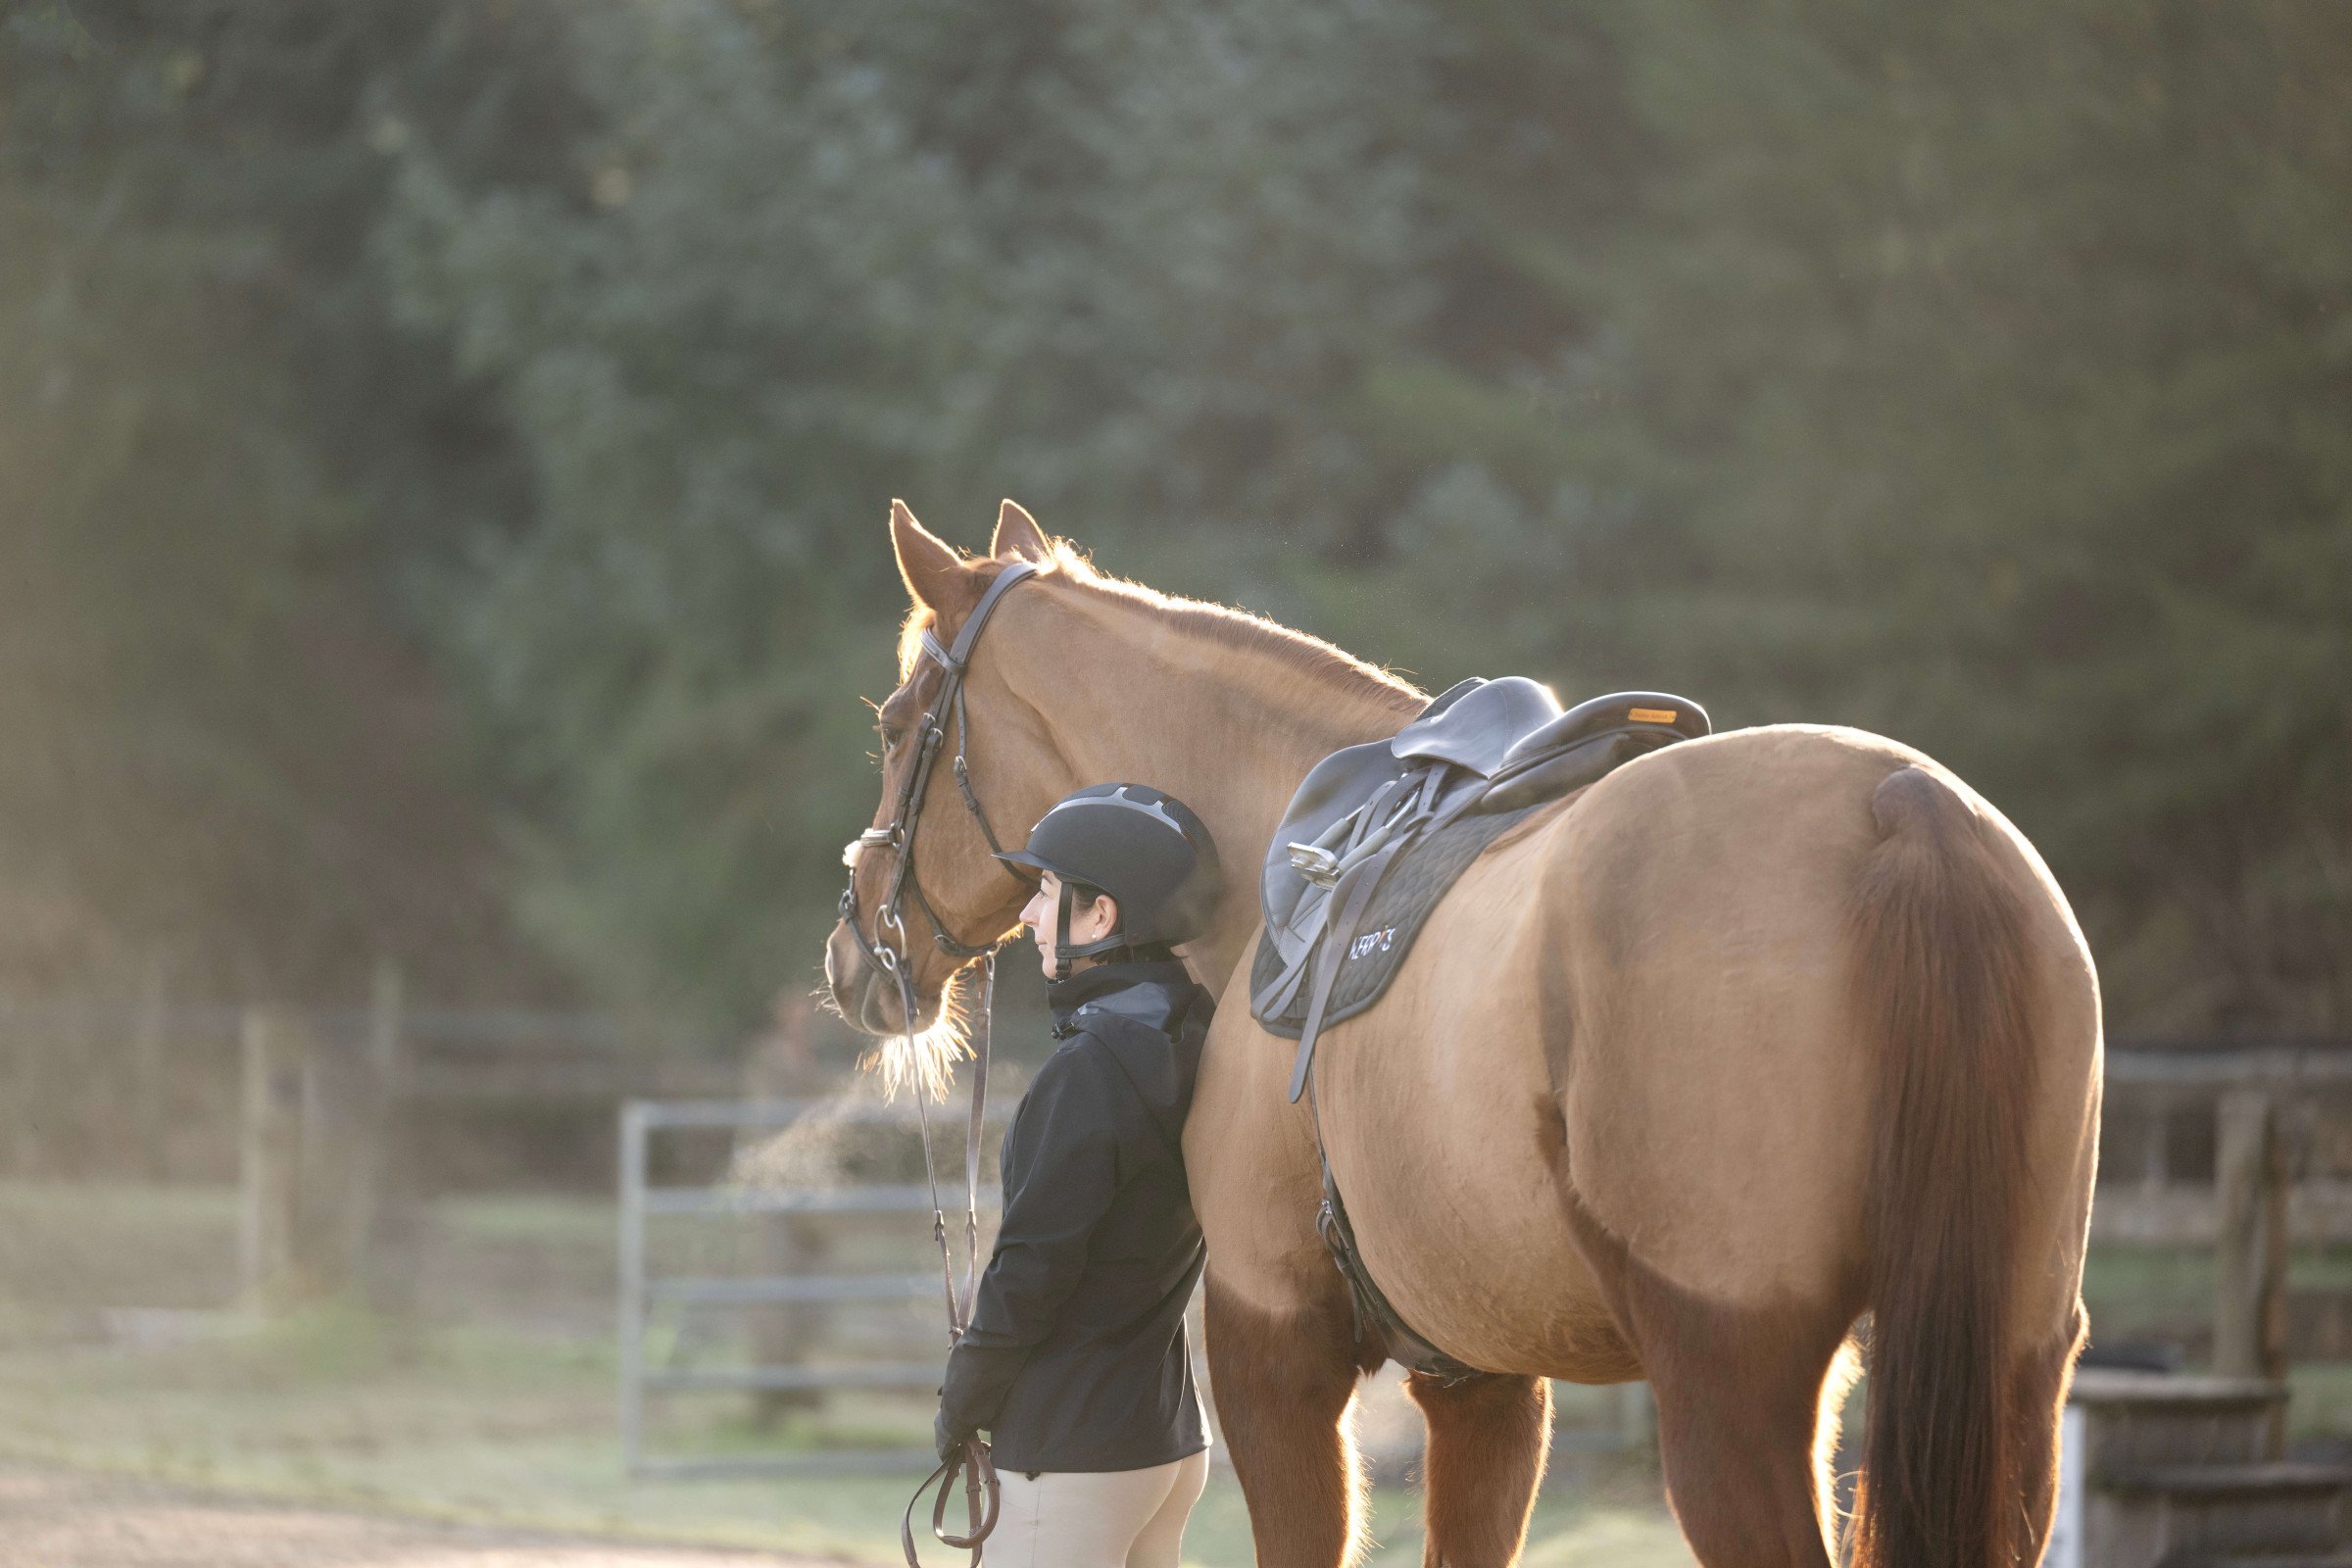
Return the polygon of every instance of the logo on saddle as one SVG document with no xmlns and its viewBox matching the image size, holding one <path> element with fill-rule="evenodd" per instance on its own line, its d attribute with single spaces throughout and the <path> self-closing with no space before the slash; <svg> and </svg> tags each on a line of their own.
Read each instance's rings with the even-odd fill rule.
<svg viewBox="0 0 2352 1568">
<path fill-rule="evenodd" d="M 1348 957 L 1351 961 L 1360 959 L 1375 953 L 1391 951 L 1398 929 L 1392 925 L 1376 931 L 1367 932 L 1355 938 L 1348 946 Z"/>
</svg>

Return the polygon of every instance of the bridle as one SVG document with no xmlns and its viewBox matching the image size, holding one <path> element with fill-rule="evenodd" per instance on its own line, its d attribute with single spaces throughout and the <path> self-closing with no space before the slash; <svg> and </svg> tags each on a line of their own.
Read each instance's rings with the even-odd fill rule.
<svg viewBox="0 0 2352 1568">
<path fill-rule="evenodd" d="M 967 758 L 970 727 L 963 694 L 971 649 L 1004 594 L 1038 570 L 1031 562 L 1017 561 L 1006 564 L 989 584 L 950 646 L 942 644 L 930 626 L 922 631 L 921 653 L 940 665 L 944 681 L 915 733 L 916 756 L 902 780 L 889 824 L 863 831 L 845 851 L 844 862 L 852 871 L 839 905 L 840 915 L 869 961 L 903 980 L 907 959 L 903 905 L 909 893 L 928 925 L 935 945 L 947 956 L 967 959 L 992 956 L 997 944 L 966 944 L 950 936 L 913 873 L 913 838 L 934 765 L 945 742 L 947 721 L 952 709 L 957 736 L 952 770 L 965 804 L 994 856 L 1004 852 L 972 784 Z M 856 871 L 866 850 L 895 849 L 898 858 L 869 939 L 860 922 Z"/>
<path fill-rule="evenodd" d="M 941 666 L 943 683 L 915 733 L 916 757 L 902 781 L 888 826 L 863 831 L 844 852 L 850 877 L 839 905 L 840 915 L 868 960 L 894 979 L 902 1004 L 902 1029 L 911 1055 L 915 1006 L 904 913 L 909 893 L 929 926 L 934 944 L 949 956 L 983 961 L 982 996 L 966 1144 L 966 1273 L 958 1293 L 936 1176 L 926 1101 L 919 1085 L 915 1091 L 926 1177 L 934 1213 L 934 1239 L 940 1254 L 951 1349 L 969 1324 L 978 1276 L 978 1180 L 986 1101 L 997 943 L 966 944 L 949 935 L 913 874 L 913 840 L 934 764 L 943 747 L 951 710 L 957 729 L 953 771 L 963 800 L 994 855 L 1004 853 L 971 781 L 966 755 L 970 731 L 963 691 L 970 654 L 983 627 L 1006 591 L 1037 572 L 1034 564 L 1018 560 L 1005 565 L 988 585 L 953 641 L 945 646 L 929 626 L 922 631 L 921 653 Z M 901 1543 L 908 1568 L 921 1568 L 913 1538 L 913 1512 L 936 1482 L 932 1535 L 953 1549 L 969 1549 L 974 1567 L 999 1515 L 1000 1490 L 988 1444 L 974 1436 L 920 1483 L 902 1517 Z M 869 939 L 861 925 L 857 893 L 857 865 L 865 850 L 895 849 L 897 858 Z M 951 1534 L 944 1525 L 946 1508 L 959 1471 L 964 1479 L 968 1523 L 965 1535 Z"/>
</svg>

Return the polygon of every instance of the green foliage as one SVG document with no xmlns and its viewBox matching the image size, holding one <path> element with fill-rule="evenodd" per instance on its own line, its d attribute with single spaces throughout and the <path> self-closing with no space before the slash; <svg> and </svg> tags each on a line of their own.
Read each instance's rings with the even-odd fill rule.
<svg viewBox="0 0 2352 1568">
<path fill-rule="evenodd" d="M 1727 722 L 1853 721 L 1922 746 L 1985 789 L 2040 845 L 2089 923 L 2119 1023 L 2340 1025 L 2352 1011 L 2352 743 L 2341 694 L 2352 671 L 2352 22 L 2329 8 L 2116 0 L 1899 11 L 1834 0 L 1774 7 L 1380 0 L 945 7 L 897 0 L 641 0 L 591 7 L 412 0 L 330 15 L 288 4 L 26 8 L 13 24 L 18 74 L 0 310 L 21 430 L 56 578 L 93 585 L 24 642 L 243 699 L 290 662 L 277 620 L 334 602 L 402 637 L 420 627 L 484 741 L 525 923 L 608 997 L 739 1019 L 810 972 L 845 839 L 873 808 L 859 696 L 883 695 L 899 595 L 880 525 L 892 494 L 967 542 L 1007 493 L 1130 575 L 1263 609 L 1436 683 L 1525 668 L 1574 694 L 1619 684 L 1689 689 Z M 182 624 L 138 596 L 142 570 L 263 611 Z M 110 546 L 58 518 L 214 517 L 182 560 L 121 524 Z M 92 343 L 72 414 L 38 414 L 58 341 Z M 140 712 L 114 685 L 60 711 Z M 168 462 L 129 433 L 179 429 Z M 276 693 L 308 724 L 332 702 Z"/>
<path fill-rule="evenodd" d="M 1635 99 L 1663 144 L 1644 218 L 1619 236 L 1613 316 L 1627 333 L 1609 374 L 1623 470 L 1644 505 L 1624 585 L 1655 572 L 1673 586 L 1622 602 L 1656 626 L 1659 656 L 1742 719 L 1836 716 L 1916 742 L 1969 774 L 2040 843 L 2092 922 L 2125 1021 L 2343 1024 L 2349 1011 L 2352 733 L 2340 696 L 2352 668 L 2352 493 L 2344 486 L 2352 318 L 2352 150 L 2339 131 L 2352 105 L 2352 31 L 2341 17 L 2278 6 L 2220 17 L 2187 5 L 2086 5 L 1927 12 L 1825 5 L 1736 19 L 1645 7 L 1622 45 L 1642 61 Z"/>
<path fill-rule="evenodd" d="M 571 184 L 467 181 L 422 144 L 407 158 L 388 244 L 398 300 L 414 321 L 448 337 L 460 366 L 498 384 L 534 473 L 530 525 L 489 537 L 451 591 L 448 629 L 510 762 L 544 808 L 529 841 L 534 926 L 586 969 L 664 1004 L 739 1005 L 809 970 L 844 841 L 873 809 L 858 692 L 879 699 L 892 685 L 890 624 L 905 607 L 881 530 L 886 498 L 905 492 L 967 538 L 1003 493 L 1026 495 L 1084 534 L 1104 514 L 1133 518 L 1113 539 L 1201 508 L 1234 519 L 1280 512 L 1307 534 L 1339 535 L 1372 503 L 1370 443 L 1317 412 L 1344 399 L 1362 356 L 1413 316 L 1410 171 L 1383 150 L 1386 122 L 1409 99 L 1419 19 L 1404 5 L 1262 6 L 1063 19 L 1056 7 L 945 15 L 928 4 L 760 6 L 681 0 L 578 15 L 579 82 L 603 119 Z"/>
<path fill-rule="evenodd" d="M 0 964 L 11 986 L 120 982 L 122 966 L 169 957 L 179 987 L 228 994 L 358 989 L 373 952 L 406 953 L 444 995 L 491 974 L 513 995 L 515 950 L 486 880 L 487 830 L 468 768 L 396 601 L 408 562 L 437 548 L 427 518 L 438 501 L 495 479 L 467 455 L 468 408 L 433 356 L 397 336 L 368 281 L 368 233 L 385 186 L 365 102 L 394 75 L 419 94 L 482 88 L 482 61 L 436 6 L 389 5 L 327 15 L 307 5 L 124 4 L 24 7 L 0 38 Z"/>
</svg>

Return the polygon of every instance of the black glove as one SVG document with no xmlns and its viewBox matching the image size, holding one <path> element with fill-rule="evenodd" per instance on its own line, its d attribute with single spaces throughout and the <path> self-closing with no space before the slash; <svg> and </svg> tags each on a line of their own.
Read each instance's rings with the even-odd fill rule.
<svg viewBox="0 0 2352 1568">
<path fill-rule="evenodd" d="M 963 1445 L 973 1437 L 975 1433 L 955 1431 L 950 1426 L 944 1406 L 935 1418 L 934 1432 L 936 1452 L 943 1463 L 953 1460 L 960 1454 Z"/>
</svg>

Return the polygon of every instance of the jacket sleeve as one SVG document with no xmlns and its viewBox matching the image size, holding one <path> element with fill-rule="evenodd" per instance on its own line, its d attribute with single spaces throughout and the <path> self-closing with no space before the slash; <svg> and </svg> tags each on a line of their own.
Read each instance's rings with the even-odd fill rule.
<svg viewBox="0 0 2352 1568">
<path fill-rule="evenodd" d="M 1092 1234 L 1114 1199 L 1119 1176 L 1115 1068 L 1098 1042 L 1083 1036 L 1051 1057 L 1035 1078 L 1008 1132 L 1002 1166 L 1009 1173 L 1002 1222 L 991 1260 L 978 1285 L 972 1322 L 951 1354 L 942 1395 L 942 1420 L 948 1431 L 959 1435 L 992 1428 L 1015 1377 L 1035 1347 L 1047 1337 L 1087 1265 Z"/>
</svg>

